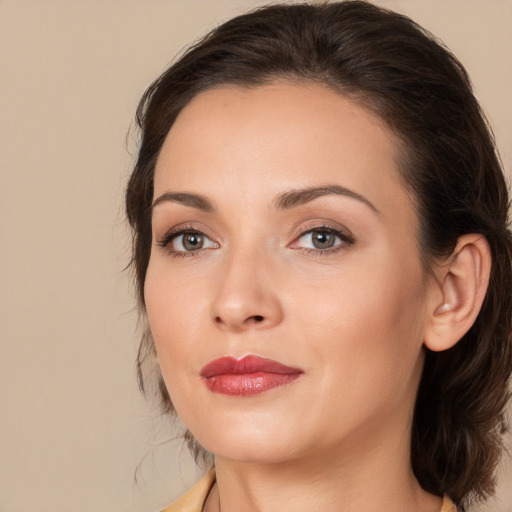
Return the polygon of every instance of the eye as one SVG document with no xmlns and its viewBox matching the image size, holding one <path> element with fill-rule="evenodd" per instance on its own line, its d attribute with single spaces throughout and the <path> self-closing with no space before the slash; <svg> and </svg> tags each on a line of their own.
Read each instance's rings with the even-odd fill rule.
<svg viewBox="0 0 512 512">
<path fill-rule="evenodd" d="M 202 249 L 214 248 L 218 247 L 218 244 L 214 242 L 203 233 L 199 231 L 187 229 L 174 232 L 167 233 L 158 243 L 159 246 L 168 248 L 171 253 L 182 253 L 182 255 L 189 253 L 196 252 Z"/>
<path fill-rule="evenodd" d="M 353 239 L 349 236 L 341 231 L 328 227 L 318 227 L 320 228 L 311 229 L 302 234 L 291 246 L 294 249 L 303 249 L 311 251 L 328 252 L 331 250 L 335 250 L 340 246 L 345 245 L 349 245 L 353 243 Z"/>
</svg>

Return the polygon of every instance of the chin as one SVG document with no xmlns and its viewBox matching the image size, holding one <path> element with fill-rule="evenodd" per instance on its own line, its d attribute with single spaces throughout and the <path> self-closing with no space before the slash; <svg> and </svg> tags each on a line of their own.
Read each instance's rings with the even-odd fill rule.
<svg viewBox="0 0 512 512">
<path fill-rule="evenodd" d="M 265 464 L 273 464 L 283 462 L 297 457 L 299 441 L 290 436 L 290 429 L 284 427 L 277 429 L 262 428 L 253 424 L 250 428 L 240 429 L 234 428 L 210 429 L 204 437 L 200 434 L 195 437 L 205 448 L 215 456 L 239 462 Z"/>
<path fill-rule="evenodd" d="M 293 451 L 289 451 L 280 447 L 277 450 L 275 444 L 268 443 L 261 447 L 261 443 L 251 444 L 250 442 L 244 443 L 239 442 L 229 446 L 219 446 L 217 451 L 213 451 L 214 456 L 240 463 L 253 464 L 260 464 L 262 465 L 269 464 L 273 465 L 286 462 L 295 459 Z"/>
</svg>

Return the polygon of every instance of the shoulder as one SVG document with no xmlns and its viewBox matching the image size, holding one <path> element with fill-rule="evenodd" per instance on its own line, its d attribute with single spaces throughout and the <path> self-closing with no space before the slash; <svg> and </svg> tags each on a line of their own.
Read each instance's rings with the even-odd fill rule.
<svg viewBox="0 0 512 512">
<path fill-rule="evenodd" d="M 207 496 L 212 487 L 215 482 L 215 470 L 212 469 L 187 492 L 183 496 L 160 512 L 201 512 Z"/>
</svg>

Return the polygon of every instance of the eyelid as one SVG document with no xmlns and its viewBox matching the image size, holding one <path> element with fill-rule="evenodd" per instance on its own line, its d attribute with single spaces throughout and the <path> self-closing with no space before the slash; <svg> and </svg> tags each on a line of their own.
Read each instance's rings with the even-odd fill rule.
<svg viewBox="0 0 512 512">
<path fill-rule="evenodd" d="M 352 233 L 348 229 L 337 224 L 333 225 L 331 222 L 321 221 L 312 225 L 303 226 L 292 235 L 293 237 L 292 241 L 289 245 L 290 248 L 298 250 L 303 250 L 307 252 L 320 253 L 329 253 L 354 244 L 355 243 L 355 239 Z M 300 239 L 306 235 L 316 231 L 324 231 L 332 233 L 340 239 L 341 243 L 329 248 L 323 249 L 314 249 L 302 247 L 293 247 Z"/>
<path fill-rule="evenodd" d="M 204 228 L 200 228 L 191 224 L 181 224 L 168 230 L 161 236 L 156 239 L 155 244 L 160 247 L 167 249 L 173 254 L 194 253 L 200 252 L 203 249 L 199 249 L 195 251 L 177 251 L 169 249 L 169 245 L 177 238 L 183 235 L 193 233 L 198 234 L 208 239 L 218 247 L 219 243 L 214 240 L 214 238 L 206 233 Z M 209 249 L 209 247 L 204 249 Z"/>
<path fill-rule="evenodd" d="M 336 222 L 320 219 L 306 223 L 301 223 L 299 227 L 294 228 L 289 238 L 290 238 L 294 241 L 307 233 L 317 230 L 321 230 L 330 231 L 341 236 L 345 240 L 355 242 L 355 238 L 352 232 L 346 227 Z"/>
</svg>

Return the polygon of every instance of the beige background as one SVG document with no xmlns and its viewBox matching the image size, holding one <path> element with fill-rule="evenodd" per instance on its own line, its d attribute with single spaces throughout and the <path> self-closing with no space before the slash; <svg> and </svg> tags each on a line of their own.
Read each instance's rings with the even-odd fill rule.
<svg viewBox="0 0 512 512">
<path fill-rule="evenodd" d="M 0 510 L 6 512 L 85 512 L 152 511 L 170 502 L 199 475 L 167 422 L 161 421 L 137 393 L 133 363 L 138 340 L 135 331 L 136 318 L 127 274 L 122 271 L 128 260 L 129 246 L 122 210 L 122 195 L 135 150 L 133 134 L 126 138 L 138 99 L 148 84 L 165 68 L 177 51 L 220 21 L 263 2 L 234 0 L 0 0 L 0 250 Z M 390 0 L 378 2 L 409 14 L 444 40 L 464 62 L 473 77 L 478 94 L 493 123 L 506 168 L 512 169 L 512 60 L 512 2 L 508 0 Z M 499 504 L 491 504 L 487 510 L 512 511 L 512 470 L 502 470 Z M 137 467 L 138 485 L 133 481 Z"/>
</svg>

